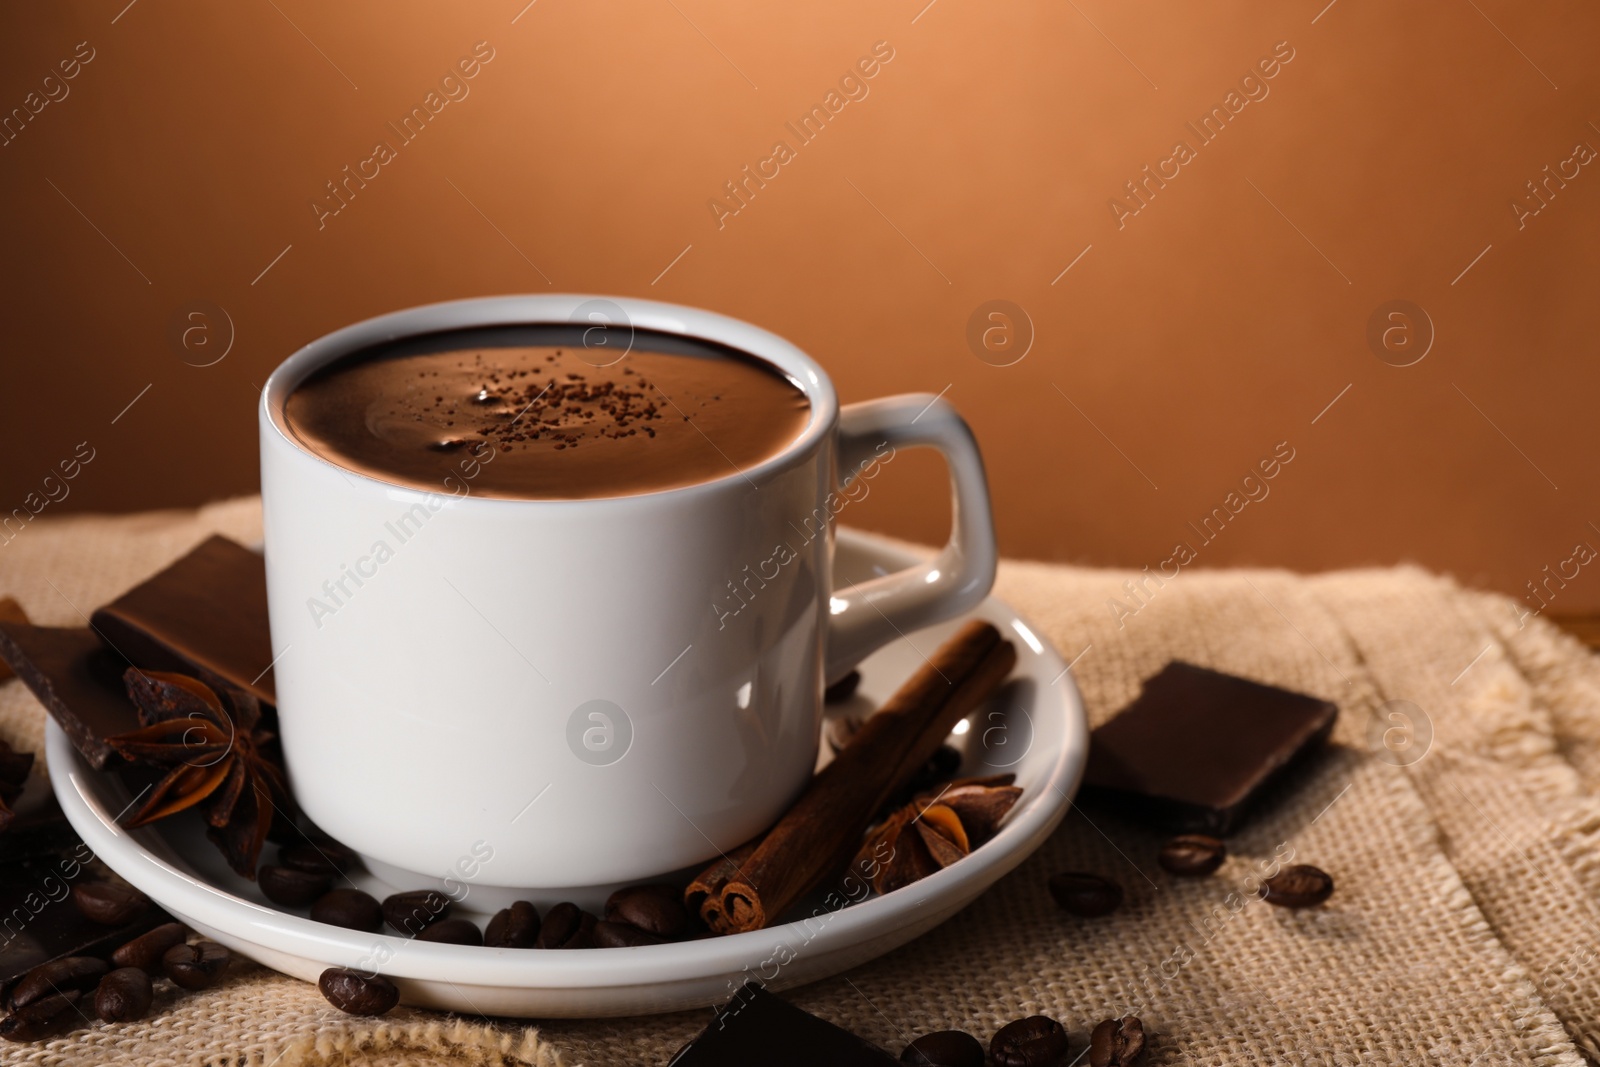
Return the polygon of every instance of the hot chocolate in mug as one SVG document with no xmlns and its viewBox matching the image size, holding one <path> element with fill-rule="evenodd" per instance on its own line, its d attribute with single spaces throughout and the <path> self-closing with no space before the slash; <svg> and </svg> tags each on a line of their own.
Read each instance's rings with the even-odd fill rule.
<svg viewBox="0 0 1600 1067">
<path fill-rule="evenodd" d="M 624 298 L 544 294 L 461 300 L 391 313 L 336 331 L 296 352 L 269 377 L 259 412 L 267 581 L 282 745 L 294 795 L 315 824 L 360 854 L 374 873 L 401 888 L 443 886 L 455 896 L 482 888 L 481 901 L 638 881 L 702 863 L 766 829 L 802 791 L 815 766 L 824 687 L 889 640 L 974 608 L 993 583 L 997 554 L 982 461 L 971 431 L 945 400 L 919 393 L 842 406 L 819 364 L 784 339 L 741 321 L 698 309 Z M 755 462 L 734 462 L 673 488 L 558 499 L 514 498 L 479 490 L 496 445 L 478 443 L 447 457 L 454 465 L 432 490 L 314 448 L 285 414 L 290 397 L 309 377 L 437 337 L 488 338 L 494 345 L 549 326 L 609 380 L 643 383 L 648 352 L 730 351 L 803 395 L 792 438 Z M 832 560 L 835 519 L 908 447 L 938 448 L 950 468 L 956 506 L 951 541 L 929 562 L 847 588 L 834 588 Z M 717 449 L 715 426 L 739 428 L 741 408 L 704 409 L 704 428 L 680 398 L 636 388 L 647 400 L 617 401 L 610 387 L 582 392 L 570 411 L 600 395 L 619 427 L 655 402 L 654 420 L 681 418 Z"/>
</svg>

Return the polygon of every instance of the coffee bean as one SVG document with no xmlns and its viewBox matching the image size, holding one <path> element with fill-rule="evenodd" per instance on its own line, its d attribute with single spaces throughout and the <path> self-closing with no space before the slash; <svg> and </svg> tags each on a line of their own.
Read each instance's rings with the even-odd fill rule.
<svg viewBox="0 0 1600 1067">
<path fill-rule="evenodd" d="M 95 1013 L 103 1022 L 128 1022 L 143 1018 L 151 1006 L 153 995 L 151 979 L 144 970 L 134 967 L 123 967 L 111 971 L 102 978 L 95 991 L 94 1002 Z"/>
<path fill-rule="evenodd" d="M 72 990 L 87 992 L 93 989 L 110 968 L 103 960 L 85 956 L 72 956 L 49 961 L 31 968 L 10 991 L 8 1006 L 14 1010 L 52 995 Z"/>
<path fill-rule="evenodd" d="M 79 882 L 72 888 L 72 896 L 75 906 L 84 916 L 97 923 L 110 926 L 124 925 L 139 917 L 150 907 L 150 900 L 132 887 L 104 881 Z"/>
<path fill-rule="evenodd" d="M 1304 908 L 1320 905 L 1330 897 L 1334 888 L 1333 880 L 1329 874 L 1311 865 L 1297 864 L 1285 868 L 1263 883 L 1263 898 L 1267 903 L 1286 908 Z"/>
<path fill-rule="evenodd" d="M 345 968 L 329 968 L 322 973 L 318 981 L 319 990 L 332 1005 L 345 1013 L 361 1016 L 377 1016 L 386 1013 L 398 1003 L 399 991 L 393 983 L 380 975 L 363 973 Z"/>
<path fill-rule="evenodd" d="M 278 858 L 280 866 L 309 873 L 333 875 L 345 873 L 356 864 L 357 859 L 354 853 L 346 847 L 330 841 L 316 843 L 305 842 L 280 848 Z"/>
<path fill-rule="evenodd" d="M 572 902 L 560 902 L 546 912 L 542 922 L 539 935 L 536 939 L 536 948 L 550 948 L 559 947 L 577 931 L 583 912 Z"/>
<path fill-rule="evenodd" d="M 603 920 L 594 923 L 592 934 L 595 946 L 602 948 L 636 947 L 665 944 L 667 940 L 626 922 Z"/>
<path fill-rule="evenodd" d="M 918 1038 L 905 1047 L 899 1057 L 901 1063 L 923 1067 L 984 1067 L 985 1054 L 982 1044 L 973 1036 L 957 1029 L 931 1033 Z"/>
<path fill-rule="evenodd" d="M 1062 1062 L 1069 1045 L 1068 1035 L 1060 1023 L 1046 1016 L 1036 1015 L 1009 1023 L 996 1033 L 990 1044 L 990 1055 L 995 1067 L 1055 1067 Z"/>
<path fill-rule="evenodd" d="M 452 900 L 443 893 L 432 890 L 417 890 L 394 894 L 384 899 L 381 908 L 384 920 L 394 929 L 409 936 L 419 936 L 421 931 L 447 917 L 451 909 Z"/>
<path fill-rule="evenodd" d="M 430 924 L 415 936 L 415 940 L 420 941 L 451 944 L 480 946 L 484 944 L 483 934 L 473 922 L 465 919 L 445 919 Z"/>
<path fill-rule="evenodd" d="M 526 901 L 516 901 L 509 908 L 500 910 L 492 917 L 485 930 L 484 944 L 489 947 L 520 948 L 533 948 L 538 935 L 540 926 L 540 916 L 534 905 Z"/>
<path fill-rule="evenodd" d="M 1178 876 L 1197 877 L 1210 875 L 1221 865 L 1226 856 L 1226 846 L 1217 838 L 1199 834 L 1185 834 L 1173 838 L 1163 844 L 1158 855 L 1158 863 L 1167 872 Z"/>
<path fill-rule="evenodd" d="M 162 957 L 162 968 L 167 977 L 180 987 L 190 990 L 198 990 L 210 987 L 219 980 L 231 957 L 229 951 L 221 944 L 211 941 L 201 941 L 194 944 L 177 945 L 168 950 Z"/>
<path fill-rule="evenodd" d="M 375 898 L 361 890 L 346 888 L 337 888 L 329 891 L 311 905 L 309 916 L 315 921 L 366 932 L 377 931 L 383 920 L 380 905 Z"/>
<path fill-rule="evenodd" d="M 172 922 L 155 928 L 117 948 L 110 956 L 111 965 L 121 968 L 135 967 L 150 973 L 159 971 L 163 954 L 172 946 L 183 943 L 187 936 L 187 929 L 180 923 Z"/>
<path fill-rule="evenodd" d="M 960 769 L 963 757 L 960 751 L 948 744 L 942 744 L 916 773 L 906 787 L 906 791 L 913 795 L 935 788 L 954 777 Z"/>
<path fill-rule="evenodd" d="M 854 694 L 861 679 L 859 670 L 852 670 L 837 681 L 825 688 L 823 701 L 827 704 L 835 704 L 850 699 Z"/>
<path fill-rule="evenodd" d="M 679 936 L 688 924 L 688 915 L 681 898 L 681 892 L 673 886 L 657 884 L 622 888 L 610 895 L 605 906 L 605 917 L 608 921 L 627 923 L 660 938 L 670 939 Z"/>
<path fill-rule="evenodd" d="M 1123 888 L 1117 883 L 1097 875 L 1085 872 L 1063 872 L 1049 877 L 1048 888 L 1054 900 L 1064 910 L 1080 917 L 1098 917 L 1108 914 L 1119 906 L 1123 898 Z"/>
<path fill-rule="evenodd" d="M 545 917 L 534 947 L 551 949 L 582 948 L 594 947 L 593 930 L 596 920 L 594 916 L 581 910 L 572 902 L 561 902 L 551 908 Z"/>
<path fill-rule="evenodd" d="M 270 900 L 283 906 L 297 908 L 307 906 L 328 892 L 331 884 L 331 875 L 323 872 L 309 872 L 279 865 L 268 865 L 260 868 L 257 879 L 262 892 Z"/>
<path fill-rule="evenodd" d="M 1127 1016 L 1120 1019 L 1107 1019 L 1098 1024 L 1092 1032 L 1089 1053 L 1090 1067 L 1130 1067 L 1138 1062 L 1144 1050 L 1145 1040 L 1141 1020 L 1133 1016 Z"/>
<path fill-rule="evenodd" d="M 0 1039 L 15 1042 L 28 1042 L 41 1040 L 67 1032 L 78 1022 L 84 1021 L 76 1004 L 82 994 L 75 989 L 36 1000 L 21 1008 L 13 1010 L 6 1018 L 0 1021 Z"/>
<path fill-rule="evenodd" d="M 854 714 L 832 716 L 825 721 L 824 732 L 829 747 L 836 754 L 843 750 L 860 730 L 865 722 L 863 717 Z"/>
</svg>

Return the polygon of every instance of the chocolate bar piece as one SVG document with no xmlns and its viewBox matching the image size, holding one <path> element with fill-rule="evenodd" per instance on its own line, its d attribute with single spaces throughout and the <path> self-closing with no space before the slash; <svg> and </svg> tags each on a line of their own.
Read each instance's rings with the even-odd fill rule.
<svg viewBox="0 0 1600 1067">
<path fill-rule="evenodd" d="M 1223 836 L 1233 831 L 1258 798 L 1329 737 L 1337 716 L 1338 706 L 1323 700 L 1174 660 L 1145 682 L 1138 697 L 1114 717 L 1093 731 L 1082 796 L 1167 830 Z"/>
<path fill-rule="evenodd" d="M 0 655 L 44 706 L 94 768 L 103 768 L 114 753 L 104 739 L 138 728 L 137 710 L 126 693 L 121 677 L 129 663 L 107 646 L 88 628 L 54 628 L 0 621 Z"/>
<path fill-rule="evenodd" d="M 92 613 L 91 625 L 106 641 L 144 669 L 173 671 L 193 675 L 215 686 L 225 684 L 247 691 L 263 702 L 276 704 L 271 665 L 274 660 L 269 637 L 264 557 L 226 538 L 214 535 L 159 573 Z"/>
<path fill-rule="evenodd" d="M 92 852 L 68 830 L 56 854 L 8 863 L 0 867 L 0 991 L 8 991 L 18 978 L 41 963 L 68 956 L 106 957 L 119 946 L 173 919 L 154 905 L 126 924 L 110 926 L 89 920 L 71 900 L 71 889 L 76 882 L 92 877 L 86 865 L 92 861 Z"/>
<path fill-rule="evenodd" d="M 834 1067 L 894 1067 L 897 1061 L 879 1048 L 766 992 L 761 986 L 749 982 L 723 1007 L 702 1033 L 674 1056 L 667 1067 L 814 1067 L 824 1064 Z"/>
<path fill-rule="evenodd" d="M 12 815 L 0 833 L 0 867 L 18 860 L 48 853 L 60 847 L 61 840 L 66 837 L 73 841 L 77 840 L 56 800 L 47 777 L 39 773 L 30 773 L 18 796 L 7 803 Z"/>
<path fill-rule="evenodd" d="M 30 621 L 23 608 L 13 597 L 2 597 L 0 601 L 0 621 L 26 623 Z M 0 662 L 0 682 L 9 679 L 14 673 L 5 662 Z"/>
<path fill-rule="evenodd" d="M 33 752 L 18 752 L 7 742 L 0 738 L 0 835 L 4 833 L 16 819 L 16 813 L 10 805 L 19 799 L 29 781 L 34 777 L 32 773 L 34 758 Z"/>
</svg>

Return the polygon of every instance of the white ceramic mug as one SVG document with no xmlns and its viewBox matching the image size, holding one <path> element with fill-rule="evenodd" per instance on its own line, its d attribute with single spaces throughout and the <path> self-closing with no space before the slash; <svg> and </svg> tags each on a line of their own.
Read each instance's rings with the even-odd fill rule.
<svg viewBox="0 0 1600 1067">
<path fill-rule="evenodd" d="M 811 411 L 805 429 L 776 457 L 694 486 L 620 497 L 541 501 L 475 496 L 465 472 L 429 494 L 347 470 L 301 445 L 283 420 L 286 398 L 311 373 L 360 348 L 416 334 L 481 326 L 569 322 L 596 297 L 544 294 L 465 300 L 403 310 L 341 329 L 296 352 L 269 377 L 259 412 L 266 563 L 281 735 L 294 793 L 306 813 L 393 885 L 528 890 L 556 890 L 636 881 L 705 861 L 768 827 L 802 789 L 814 769 L 824 687 L 889 639 L 973 608 L 991 588 L 997 556 L 981 455 L 967 426 L 946 401 L 920 393 L 840 407 L 832 384 L 814 360 L 778 336 L 723 315 L 667 304 L 613 297 L 632 326 L 716 342 L 765 360 L 806 393 Z M 842 591 L 832 588 L 832 523 L 902 447 L 937 447 L 950 466 L 956 501 L 952 540 L 932 562 Z"/>
</svg>

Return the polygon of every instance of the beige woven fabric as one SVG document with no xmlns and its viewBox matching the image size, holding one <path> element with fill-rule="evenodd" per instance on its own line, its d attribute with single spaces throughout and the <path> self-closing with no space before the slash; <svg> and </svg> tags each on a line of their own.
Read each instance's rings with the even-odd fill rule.
<svg viewBox="0 0 1600 1067">
<path fill-rule="evenodd" d="M 1103 721 L 1169 659 L 1182 658 L 1327 697 L 1343 707 L 1332 753 L 1230 844 L 1230 859 L 1213 879 L 1172 880 L 1153 863 L 1160 837 L 1110 815 L 1076 811 L 1036 855 L 964 912 L 915 943 L 845 975 L 785 994 L 799 1004 L 895 1051 L 920 1032 L 958 1026 L 986 1038 L 1006 1020 L 1039 1011 L 1062 1019 L 1080 1043 L 1096 1020 L 1132 1009 L 1152 1032 L 1151 1065 L 1537 1064 L 1581 1067 L 1584 1047 L 1600 1061 L 1600 996 L 1592 977 L 1600 957 L 1600 661 L 1538 618 L 1520 622 L 1509 600 L 1472 592 L 1412 568 L 1303 577 L 1277 572 L 1189 572 L 1131 599 L 1125 573 L 1011 562 L 1002 567 L 998 594 L 1023 610 L 1070 660 L 1094 722 Z M 641 1019 L 494 1023 L 402 1010 L 374 1023 L 338 1015 L 309 986 L 243 963 L 219 990 L 174 997 L 146 1024 L 90 1027 L 48 1045 L 0 1050 L 3 1063 L 382 1064 L 662 1064 L 705 1024 L 707 1011 Z M 215 531 L 248 541 L 259 533 L 259 503 L 244 499 L 188 513 L 39 521 L 0 551 L 0 593 L 17 596 L 37 621 L 66 625 Z M 1290 854 L 1334 873 L 1338 890 L 1325 908 L 1297 914 L 1246 901 L 1264 864 Z M 1060 914 L 1044 889 L 1048 874 L 1065 868 L 1102 871 L 1127 887 L 1127 904 L 1112 917 L 1085 922 Z M 18 683 L 0 684 L 0 737 L 37 749 L 43 713 Z"/>
</svg>

